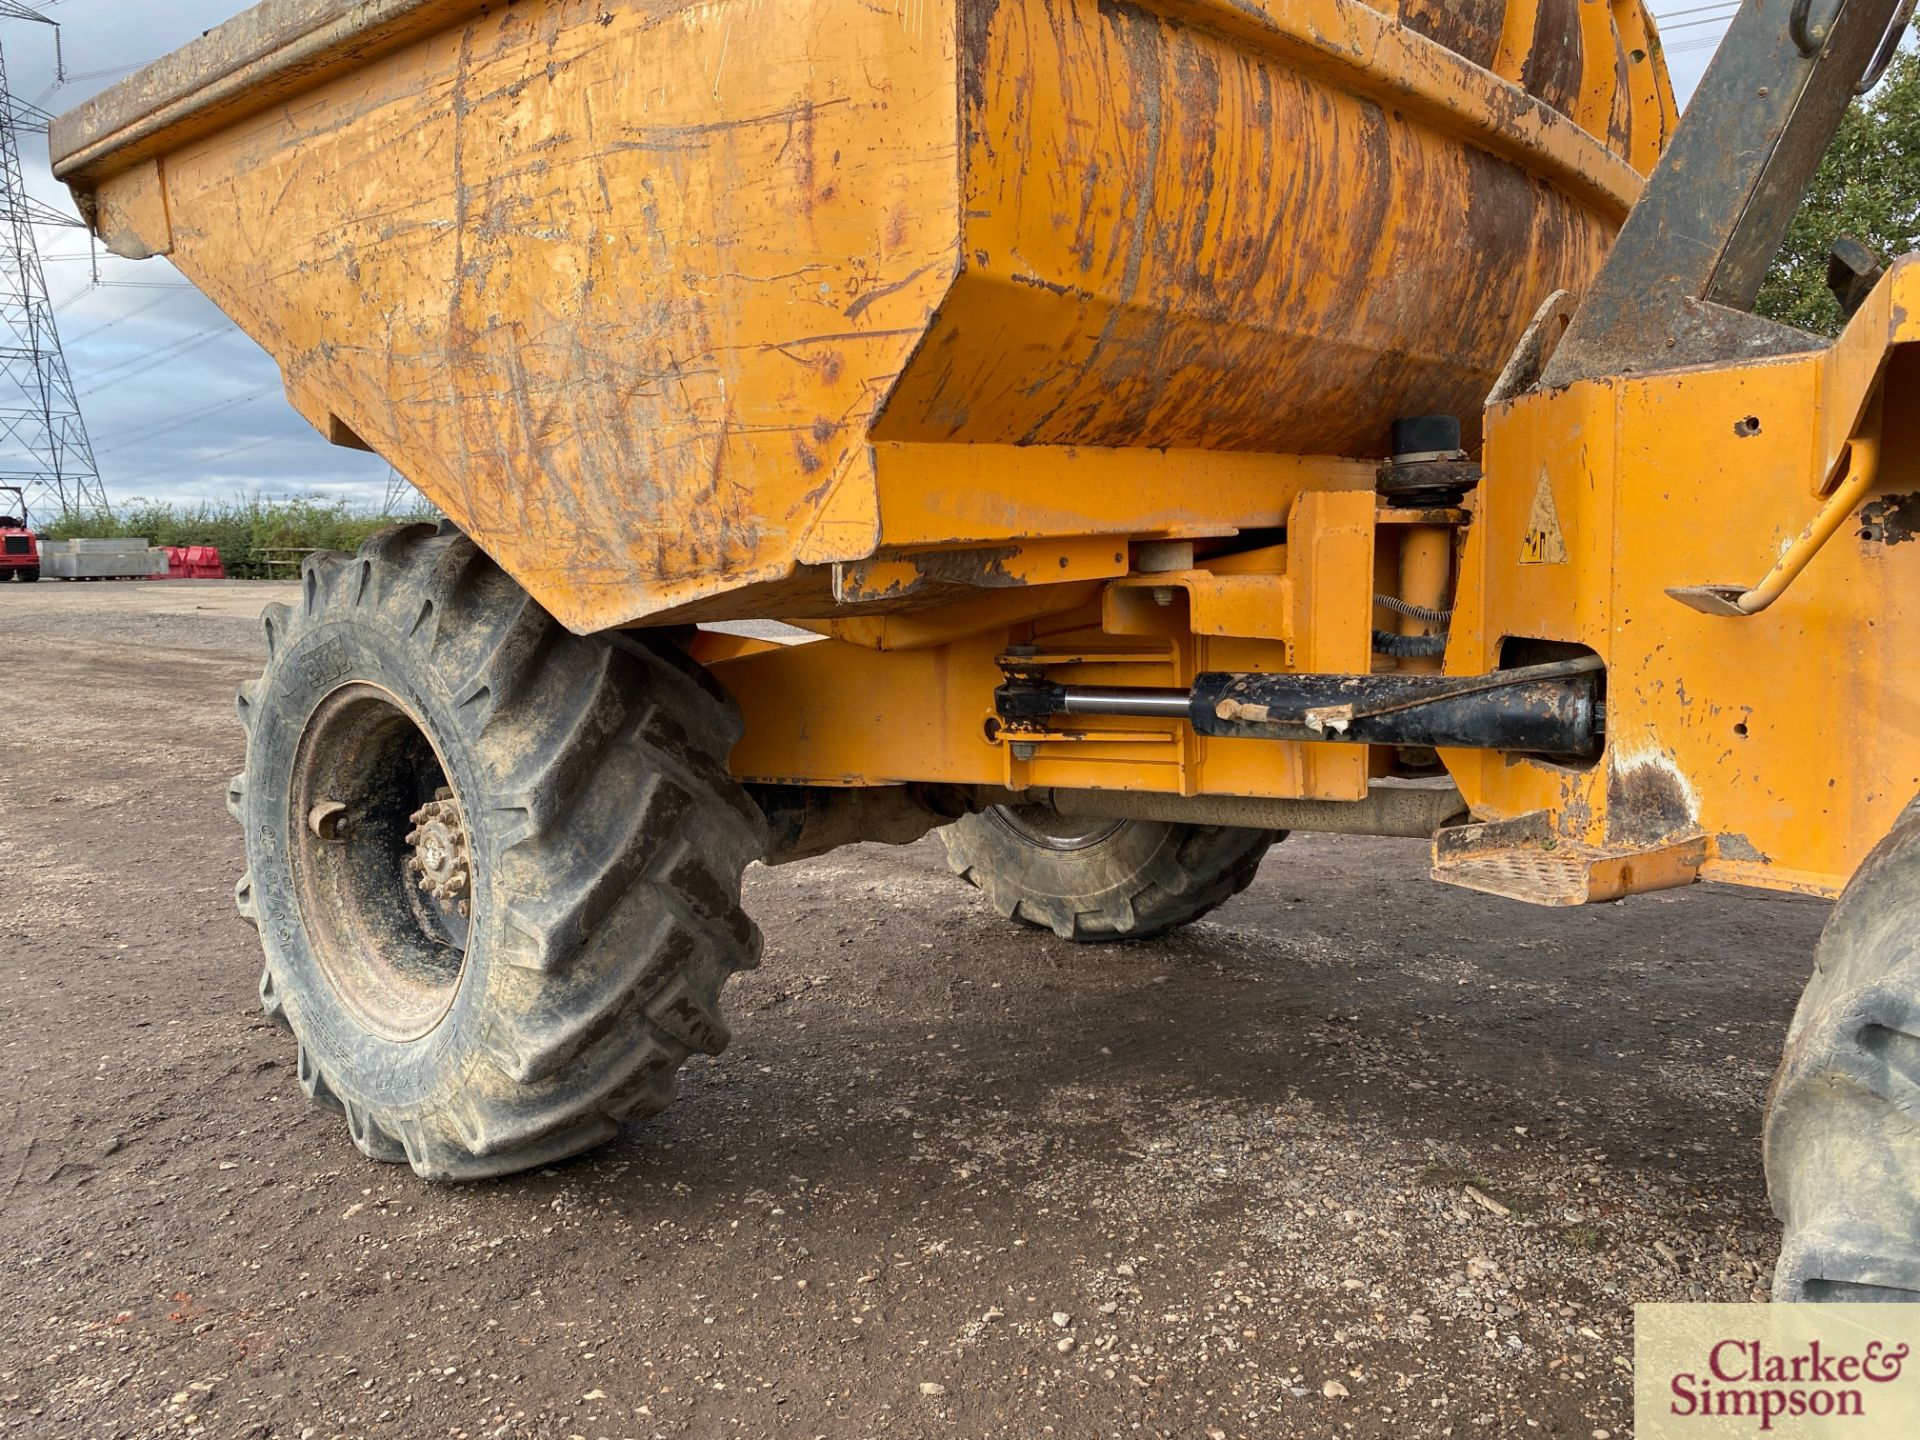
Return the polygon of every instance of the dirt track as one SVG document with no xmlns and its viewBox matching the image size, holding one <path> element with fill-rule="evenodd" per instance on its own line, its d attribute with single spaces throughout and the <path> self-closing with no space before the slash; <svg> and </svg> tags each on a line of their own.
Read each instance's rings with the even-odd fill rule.
<svg viewBox="0 0 1920 1440">
<path fill-rule="evenodd" d="M 1760 1295 L 1774 1254 L 1757 1153 L 1760 1099 L 1826 906 L 1706 887 L 1565 915 L 1431 887 L 1419 843 L 1297 838 L 1276 849 L 1250 893 L 1174 940 L 1080 949 L 1004 924 L 947 874 L 937 840 L 748 875 L 748 901 L 769 936 L 765 965 L 730 991 L 734 1046 L 689 1068 L 677 1106 L 584 1161 L 514 1181 L 450 1191 L 360 1158 L 335 1118 L 306 1107 L 286 1037 L 257 1014 L 255 939 L 231 909 L 240 842 L 222 800 L 242 752 L 230 694 L 256 668 L 253 614 L 286 587 L 234 583 L 0 586 L 0 1268 L 0 1433 L 34 1437 L 237 1436 L 1221 1436 L 1627 1434 L 1632 1301 Z"/>
</svg>

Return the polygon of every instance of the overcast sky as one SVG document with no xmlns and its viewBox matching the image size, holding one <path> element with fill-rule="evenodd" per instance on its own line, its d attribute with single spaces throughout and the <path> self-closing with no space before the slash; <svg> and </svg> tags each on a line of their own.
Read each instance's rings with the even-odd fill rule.
<svg viewBox="0 0 1920 1440">
<path fill-rule="evenodd" d="M 374 456 L 329 447 L 286 403 L 275 364 L 161 260 L 133 263 L 101 258 L 102 287 L 89 286 L 88 238 L 78 229 L 41 231 L 49 289 L 109 498 L 223 499 L 254 489 L 270 494 L 319 492 L 377 505 L 387 491 L 388 466 Z M 23 21 L 0 21 L 0 40 L 15 93 L 58 113 L 247 7 L 244 0 L 27 0 L 61 23 L 69 84 L 55 89 L 53 36 L 47 27 Z M 1659 0 L 1677 90 L 1690 94 L 1733 5 L 1697 0 Z M 43 137 L 23 134 L 20 147 L 28 188 L 35 197 L 72 214 L 71 197 L 50 175 Z"/>
</svg>

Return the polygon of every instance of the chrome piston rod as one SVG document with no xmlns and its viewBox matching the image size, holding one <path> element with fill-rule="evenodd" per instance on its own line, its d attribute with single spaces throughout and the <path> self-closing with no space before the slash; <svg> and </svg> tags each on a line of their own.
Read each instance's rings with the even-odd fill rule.
<svg viewBox="0 0 1920 1440">
<path fill-rule="evenodd" d="M 1189 719 L 1193 698 L 1190 692 L 1172 689 L 1072 687 L 1062 687 L 1060 714 L 1141 716 Z"/>
</svg>

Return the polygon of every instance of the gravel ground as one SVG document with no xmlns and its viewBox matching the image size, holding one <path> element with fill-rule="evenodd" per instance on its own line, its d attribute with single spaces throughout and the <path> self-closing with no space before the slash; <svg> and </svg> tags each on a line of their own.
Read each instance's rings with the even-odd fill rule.
<svg viewBox="0 0 1920 1440">
<path fill-rule="evenodd" d="M 1277 847 L 1248 894 L 1170 940 L 1081 949 L 1002 922 L 947 873 L 937 839 L 748 874 L 747 900 L 769 937 L 765 964 L 729 991 L 733 1047 L 688 1068 L 679 1104 L 582 1161 L 509 1181 L 449 1190 L 361 1159 L 334 1117 L 309 1109 L 295 1083 L 290 1042 L 257 1013 L 255 940 L 231 909 L 241 847 L 222 800 L 242 753 L 230 692 L 258 667 L 252 615 L 287 587 L 235 583 L 0 586 L 0 1259 L 0 1433 L 34 1437 L 981 1437 L 1620 1436 L 1630 1433 L 1632 1302 L 1762 1298 L 1775 1247 L 1757 1153 L 1761 1099 L 1826 906 L 1708 886 L 1579 912 L 1545 912 L 1428 885 L 1419 843 L 1307 837 Z"/>
</svg>

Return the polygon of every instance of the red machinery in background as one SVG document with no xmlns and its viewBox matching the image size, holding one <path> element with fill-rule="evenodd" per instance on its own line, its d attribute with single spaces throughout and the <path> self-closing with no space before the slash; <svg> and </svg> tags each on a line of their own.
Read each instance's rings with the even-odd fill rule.
<svg viewBox="0 0 1920 1440">
<path fill-rule="evenodd" d="M 223 579 L 227 578 L 218 548 L 211 546 L 163 546 L 168 556 L 169 566 L 168 575 L 151 577 L 158 579 Z"/>
<path fill-rule="evenodd" d="M 13 500 L 0 499 L 0 581 L 15 579 L 30 582 L 40 580 L 41 564 L 38 536 L 30 529 L 23 490 L 16 486 L 0 486 L 0 495 L 11 495 Z"/>
</svg>

